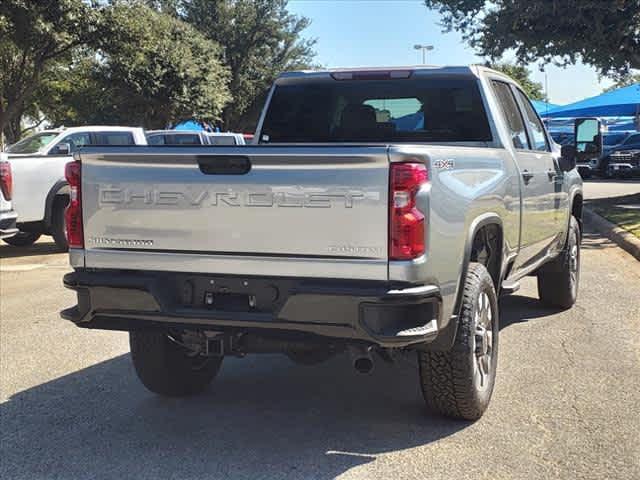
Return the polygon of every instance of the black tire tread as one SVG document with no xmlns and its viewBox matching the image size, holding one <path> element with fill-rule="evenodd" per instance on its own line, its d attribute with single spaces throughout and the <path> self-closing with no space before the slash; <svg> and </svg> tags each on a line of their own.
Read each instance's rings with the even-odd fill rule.
<svg viewBox="0 0 640 480">
<path fill-rule="evenodd" d="M 219 371 L 223 359 L 211 357 L 203 368 L 197 370 L 193 369 L 189 359 L 184 354 L 182 347 L 169 340 L 165 332 L 145 331 L 130 332 L 130 345 L 132 360 L 138 376 L 147 389 L 155 393 L 166 396 L 186 396 L 201 393 L 207 388 Z"/>
<path fill-rule="evenodd" d="M 33 244 L 40 238 L 41 234 L 32 232 L 19 232 L 19 233 L 11 237 L 3 239 L 4 242 L 12 246 L 19 247 L 24 247 L 29 246 Z"/>
<path fill-rule="evenodd" d="M 64 215 L 65 209 L 68 203 L 68 197 L 64 196 L 59 196 L 53 201 L 52 212 L 51 234 L 58 248 L 64 252 L 68 251 L 68 244 L 65 232 L 65 217 Z"/>
<path fill-rule="evenodd" d="M 548 306 L 565 309 L 571 308 L 574 304 L 576 300 L 571 290 L 570 269 L 570 257 L 567 247 L 564 252 L 555 260 L 551 264 L 544 267 L 537 273 L 537 280 L 538 294 L 541 301 Z M 569 235 L 573 232 L 577 235 L 577 242 L 579 247 L 580 241 L 580 229 L 576 218 L 572 216 L 570 220 L 570 230 Z"/>
<path fill-rule="evenodd" d="M 475 300 L 482 285 L 490 284 L 492 293 L 489 297 L 494 304 L 497 313 L 497 299 L 491 276 L 483 265 L 476 263 L 471 263 L 465 280 L 460 317 L 454 345 L 451 351 L 445 352 L 418 352 L 420 378 L 423 395 L 429 410 L 457 419 L 475 420 L 481 417 L 487 407 L 493 386 L 493 379 L 489 389 L 488 398 L 479 398 L 473 385 L 473 373 L 469 371 L 469 352 L 473 345 L 471 336 L 474 335 L 473 310 Z M 497 348 L 494 353 L 494 362 L 497 362 Z M 497 328 L 494 328 L 494 335 L 497 335 Z"/>
</svg>

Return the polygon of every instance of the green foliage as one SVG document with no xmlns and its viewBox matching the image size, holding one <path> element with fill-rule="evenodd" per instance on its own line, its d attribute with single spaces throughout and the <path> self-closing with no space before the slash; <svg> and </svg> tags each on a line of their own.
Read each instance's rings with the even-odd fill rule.
<svg viewBox="0 0 640 480">
<path fill-rule="evenodd" d="M 219 120 L 223 108 L 230 99 L 227 69 L 219 62 L 220 50 L 217 44 L 207 39 L 193 27 L 178 19 L 158 12 L 139 2 L 119 2 L 105 10 L 99 29 L 100 41 L 97 46 L 94 77 L 111 91 L 115 109 L 120 114 L 120 122 L 141 124 L 148 128 L 164 127 L 171 121 L 189 117 L 207 121 Z"/>
<path fill-rule="evenodd" d="M 287 0 L 0 0 L 0 132 L 6 133 L 10 143 L 22 135 L 21 120 L 26 117 L 54 124 L 131 124 L 151 128 L 162 127 L 185 118 L 222 122 L 226 128 L 252 129 L 269 87 L 276 76 L 283 70 L 311 67 L 314 41 L 301 39 L 301 33 L 310 21 L 287 13 Z"/>
<path fill-rule="evenodd" d="M 631 74 L 631 73 L 627 75 L 620 78 L 611 86 L 603 90 L 603 93 L 615 90 L 621 88 L 629 86 L 635 84 L 640 84 L 640 74 Z"/>
<path fill-rule="evenodd" d="M 314 54 L 313 47 L 315 40 L 301 39 L 301 33 L 310 24 L 308 19 L 290 14 L 287 10 L 287 0 L 182 0 L 175 8 L 176 13 L 194 26 L 207 37 L 221 45 L 223 52 L 223 61 L 229 68 L 231 74 L 230 87 L 234 100 L 226 106 L 223 114 L 224 126 L 230 129 L 253 129 L 267 92 L 275 77 L 284 70 L 311 68 Z"/>
<path fill-rule="evenodd" d="M 117 1 L 103 9 L 96 25 L 97 34 L 90 48 L 76 49 L 72 60 L 55 66 L 41 85 L 38 96 L 38 107 L 53 124 L 113 124 L 138 125 L 147 128 L 162 128 L 181 119 L 190 118 L 211 122 L 219 120 L 224 107 L 231 97 L 228 89 L 229 71 L 219 62 L 220 52 L 219 46 L 199 33 L 195 28 L 176 18 L 159 12 L 140 1 Z"/>
<path fill-rule="evenodd" d="M 32 110 L 33 96 L 39 86 L 43 76 L 52 64 L 67 57 L 74 48 L 83 43 L 94 34 L 95 11 L 88 3 L 81 0 L 1 0 L 0 5 L 0 134 L 4 134 L 10 142 L 15 140 L 21 135 L 20 124 L 21 117 Z"/>
<path fill-rule="evenodd" d="M 626 75 L 630 69 L 640 69 L 640 0 L 461 0 L 425 0 L 426 6 L 438 10 L 443 16 L 443 25 L 447 31 L 456 30 L 462 32 L 463 38 L 483 56 L 493 59 L 501 58 L 507 51 L 514 51 L 520 64 L 540 61 L 548 63 L 553 61 L 563 65 L 574 62 L 579 59 L 599 70 L 602 75 L 615 77 Z"/>
<path fill-rule="evenodd" d="M 501 63 L 487 63 L 487 65 L 495 70 L 499 71 L 510 77 L 519 83 L 523 90 L 528 96 L 530 99 L 537 100 L 546 101 L 546 96 L 544 92 L 542 84 L 534 81 L 530 79 L 531 72 L 525 66 L 503 62 Z"/>
</svg>

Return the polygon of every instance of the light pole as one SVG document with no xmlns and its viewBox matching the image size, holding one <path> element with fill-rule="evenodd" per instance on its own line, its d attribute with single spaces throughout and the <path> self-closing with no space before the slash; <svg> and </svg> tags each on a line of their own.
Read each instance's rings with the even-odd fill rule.
<svg viewBox="0 0 640 480">
<path fill-rule="evenodd" d="M 417 44 L 413 46 L 415 50 L 422 50 L 422 64 L 426 64 L 426 51 L 431 51 L 435 48 L 431 45 L 425 45 Z"/>
</svg>

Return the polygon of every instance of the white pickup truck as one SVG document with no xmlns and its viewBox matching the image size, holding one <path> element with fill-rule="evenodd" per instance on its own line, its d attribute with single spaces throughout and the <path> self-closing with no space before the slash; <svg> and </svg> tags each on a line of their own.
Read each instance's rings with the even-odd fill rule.
<svg viewBox="0 0 640 480">
<path fill-rule="evenodd" d="M 12 207 L 12 186 L 13 182 L 11 166 L 6 157 L 6 154 L 0 152 L 0 239 L 6 238 L 15 235 L 18 231 L 16 227 L 16 219 L 17 215 Z"/>
<path fill-rule="evenodd" d="M 64 212 L 69 196 L 69 188 L 64 176 L 65 164 L 71 160 L 74 152 L 85 146 L 105 146 L 148 145 L 142 128 L 110 126 L 86 126 L 41 131 L 14 144 L 7 149 L 8 160 L 11 165 L 14 186 L 13 205 L 18 215 L 17 222 L 18 233 L 2 240 L 11 245 L 24 246 L 32 244 L 43 234 L 51 235 L 60 249 L 67 250 L 67 242 L 65 235 Z"/>
</svg>

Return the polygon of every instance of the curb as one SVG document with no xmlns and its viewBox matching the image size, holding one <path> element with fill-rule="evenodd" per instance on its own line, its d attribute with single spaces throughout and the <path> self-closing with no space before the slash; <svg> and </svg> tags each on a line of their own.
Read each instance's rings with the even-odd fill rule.
<svg viewBox="0 0 640 480">
<path fill-rule="evenodd" d="M 585 223 L 604 235 L 630 254 L 640 261 L 640 240 L 630 233 L 591 210 L 585 207 L 583 212 L 583 216 Z"/>
</svg>

